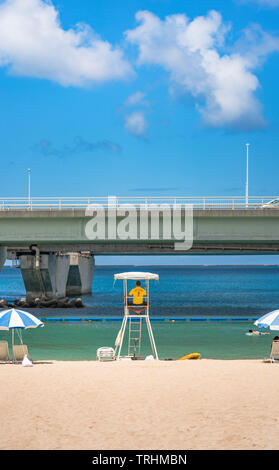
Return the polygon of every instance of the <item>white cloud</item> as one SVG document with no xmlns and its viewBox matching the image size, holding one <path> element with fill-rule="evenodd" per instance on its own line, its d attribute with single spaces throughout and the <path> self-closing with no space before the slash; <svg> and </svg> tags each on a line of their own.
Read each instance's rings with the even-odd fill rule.
<svg viewBox="0 0 279 470">
<path fill-rule="evenodd" d="M 275 52 L 279 53 L 279 38 L 268 33 L 263 30 L 260 25 L 256 24 L 252 24 L 242 31 L 242 35 L 238 41 L 233 45 L 233 50 L 239 53 L 243 57 L 250 68 L 255 68 L 262 64 L 268 55 Z"/>
<path fill-rule="evenodd" d="M 95 82 L 101 82 L 114 79 L 124 79 L 132 73 L 131 65 L 123 58 L 122 50 L 101 39 L 88 25 L 78 23 L 74 29 L 64 30 L 60 23 L 58 13 L 50 0 L 5 0 L 0 6 L 0 66 L 7 66 L 11 73 L 19 75 L 48 79 L 59 83 L 64 86 L 85 86 Z"/>
<path fill-rule="evenodd" d="M 145 100 L 145 93 L 138 91 L 133 94 L 129 96 L 125 102 L 125 105 L 129 107 L 132 106 L 138 105 L 147 106 L 149 101 Z"/>
<path fill-rule="evenodd" d="M 147 121 L 146 121 L 144 113 L 141 111 L 136 111 L 126 116 L 125 121 L 125 127 L 129 133 L 135 136 L 143 138 L 146 136 L 147 126 Z"/>
<path fill-rule="evenodd" d="M 278 39 L 267 47 L 267 38 L 261 38 L 256 47 L 253 51 L 242 53 L 240 48 L 225 54 L 220 52 L 225 46 L 226 34 L 231 25 L 224 24 L 221 15 L 215 11 L 211 11 L 205 16 L 197 17 L 191 21 L 184 14 L 170 15 L 163 20 L 148 11 L 141 11 L 136 14 L 136 19 L 140 24 L 135 29 L 125 32 L 128 42 L 138 45 L 139 51 L 138 64 L 149 64 L 162 66 L 170 74 L 171 84 L 171 90 L 185 94 L 189 93 L 194 97 L 197 108 L 208 125 L 216 127 L 261 127 L 264 123 L 261 111 L 261 105 L 255 94 L 260 85 L 256 75 L 252 72 L 259 62 L 257 54 L 262 57 L 276 48 L 278 44 Z"/>
</svg>

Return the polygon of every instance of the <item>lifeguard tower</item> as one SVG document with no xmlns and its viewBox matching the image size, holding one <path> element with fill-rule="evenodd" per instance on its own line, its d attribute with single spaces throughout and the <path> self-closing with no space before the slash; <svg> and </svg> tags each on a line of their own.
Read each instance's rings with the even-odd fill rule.
<svg viewBox="0 0 279 470">
<path fill-rule="evenodd" d="M 150 322 L 149 315 L 150 302 L 149 299 L 149 284 L 150 280 L 159 280 L 159 276 L 156 274 L 144 272 L 127 272 L 127 273 L 114 274 L 114 280 L 123 280 L 124 302 L 124 317 L 118 334 L 115 343 L 115 359 L 118 360 L 122 358 L 139 359 L 144 359 L 141 355 L 141 348 L 143 324 L 146 323 L 147 331 L 153 356 L 154 359 L 158 360 L 158 356 L 155 342 Z M 128 284 L 129 281 L 144 281 L 147 295 L 141 304 L 134 304 L 132 299 L 129 295 Z M 121 355 L 127 326 L 128 326 L 128 348 L 126 355 Z"/>
</svg>

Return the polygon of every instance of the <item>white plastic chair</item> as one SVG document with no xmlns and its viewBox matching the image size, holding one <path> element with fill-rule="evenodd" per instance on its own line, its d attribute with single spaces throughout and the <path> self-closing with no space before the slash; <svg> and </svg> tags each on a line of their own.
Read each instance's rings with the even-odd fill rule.
<svg viewBox="0 0 279 470">
<path fill-rule="evenodd" d="M 101 347 L 97 349 L 97 359 L 100 361 L 110 361 L 115 360 L 115 352 L 113 348 L 111 347 Z"/>
</svg>

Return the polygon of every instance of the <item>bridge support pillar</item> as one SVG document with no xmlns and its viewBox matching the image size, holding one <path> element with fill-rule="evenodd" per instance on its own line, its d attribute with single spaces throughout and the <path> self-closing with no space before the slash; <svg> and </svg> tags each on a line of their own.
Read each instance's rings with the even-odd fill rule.
<svg viewBox="0 0 279 470">
<path fill-rule="evenodd" d="M 70 263 L 69 272 L 66 289 L 66 295 L 77 295 L 91 293 L 92 289 L 92 283 L 93 279 L 95 262 L 94 257 L 91 253 L 86 252 L 86 253 L 69 253 Z"/>
<path fill-rule="evenodd" d="M 25 254 L 20 256 L 21 271 L 26 291 L 26 296 L 27 300 L 38 298 L 42 299 L 49 298 L 62 298 L 66 296 L 66 286 L 69 268 L 69 255 L 61 255 L 56 253 L 42 254 L 35 254 Z"/>
<path fill-rule="evenodd" d="M 2 246 L 0 246 L 0 271 L 1 271 L 5 263 L 7 256 L 7 248 Z"/>
</svg>

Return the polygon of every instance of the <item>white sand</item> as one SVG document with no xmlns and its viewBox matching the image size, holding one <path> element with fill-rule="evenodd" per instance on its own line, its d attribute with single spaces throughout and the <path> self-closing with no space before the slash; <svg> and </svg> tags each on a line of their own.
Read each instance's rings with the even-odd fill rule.
<svg viewBox="0 0 279 470">
<path fill-rule="evenodd" d="M 171 449 L 279 449 L 279 364 L 266 364 L 259 361 L 243 360 L 227 361 L 202 359 L 197 361 L 126 361 L 115 363 L 81 362 L 53 362 L 46 364 L 37 364 L 31 368 L 25 368 L 20 365 L 0 365 L 0 382 L 1 386 L 0 403 L 0 449 Z"/>
</svg>

